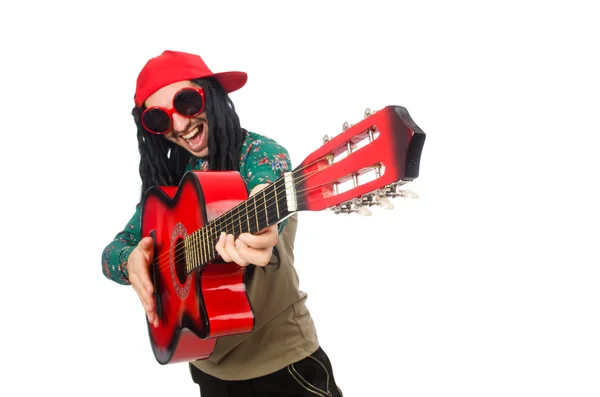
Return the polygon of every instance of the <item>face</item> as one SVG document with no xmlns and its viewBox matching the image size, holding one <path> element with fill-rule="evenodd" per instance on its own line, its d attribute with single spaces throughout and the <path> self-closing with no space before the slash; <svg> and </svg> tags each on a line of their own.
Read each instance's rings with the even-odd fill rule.
<svg viewBox="0 0 600 397">
<path fill-rule="evenodd" d="M 206 117 L 206 110 L 196 116 L 191 118 L 185 117 L 174 111 L 172 115 L 172 129 L 163 135 L 168 140 L 184 148 L 197 157 L 204 157 L 208 156 L 208 125 Z M 157 106 L 167 109 L 171 109 L 173 105 L 173 98 L 178 91 L 186 87 L 199 87 L 190 81 L 179 81 L 166 86 L 158 90 L 150 96 L 145 102 L 146 108 Z"/>
</svg>

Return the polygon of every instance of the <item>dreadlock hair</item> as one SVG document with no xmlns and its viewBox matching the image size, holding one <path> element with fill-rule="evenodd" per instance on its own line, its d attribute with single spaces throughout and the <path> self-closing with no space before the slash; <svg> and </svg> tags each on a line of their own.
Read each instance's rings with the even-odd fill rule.
<svg viewBox="0 0 600 397">
<path fill-rule="evenodd" d="M 218 81 L 212 78 L 190 80 L 204 89 L 206 103 L 205 107 L 208 125 L 208 145 L 209 149 L 208 160 L 210 170 L 224 170 L 239 171 L 240 154 L 241 146 L 247 131 L 240 126 L 240 122 L 233 103 L 227 93 Z M 142 181 L 141 192 L 141 199 L 151 186 L 174 186 L 178 185 L 192 156 L 190 152 L 160 135 L 149 133 L 142 125 L 141 118 L 145 105 L 139 107 L 133 107 L 132 112 L 137 128 L 138 147 L 140 155 L 139 172 Z M 253 276 L 256 266 L 252 264 L 247 267 L 245 275 L 247 280 Z M 277 247 L 273 247 L 273 254 L 278 258 L 277 269 L 280 265 L 280 257 Z"/>
<path fill-rule="evenodd" d="M 206 78 L 190 80 L 204 89 L 205 97 L 205 108 L 207 116 L 208 130 L 208 145 L 209 149 L 208 160 L 210 170 L 226 170 L 239 171 L 239 165 L 240 151 L 246 131 L 241 128 L 239 119 L 232 101 L 227 93 L 218 81 L 213 78 Z M 149 133 L 142 125 L 141 116 L 145 108 L 144 104 L 140 107 L 133 107 L 132 112 L 137 129 L 138 147 L 140 155 L 139 172 L 142 183 L 141 190 L 141 197 L 151 186 L 177 186 L 187 166 L 193 155 L 183 148 L 160 135 Z"/>
</svg>

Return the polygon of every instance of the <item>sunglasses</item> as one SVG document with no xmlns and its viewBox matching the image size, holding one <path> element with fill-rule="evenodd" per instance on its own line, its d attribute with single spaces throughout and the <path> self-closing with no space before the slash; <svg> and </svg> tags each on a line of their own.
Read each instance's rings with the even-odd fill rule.
<svg viewBox="0 0 600 397">
<path fill-rule="evenodd" d="M 149 132 L 155 134 L 164 134 L 171 130 L 173 122 L 172 117 L 172 113 L 177 113 L 184 117 L 189 118 L 195 117 L 204 110 L 205 104 L 204 92 L 202 88 L 187 87 L 180 90 L 174 95 L 171 109 L 166 109 L 158 106 L 147 108 L 142 114 L 141 118 L 143 127 Z"/>
</svg>

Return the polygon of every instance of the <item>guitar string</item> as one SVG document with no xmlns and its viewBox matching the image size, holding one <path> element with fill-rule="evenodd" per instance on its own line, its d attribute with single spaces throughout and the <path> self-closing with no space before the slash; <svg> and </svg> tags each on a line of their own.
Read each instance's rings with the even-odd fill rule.
<svg viewBox="0 0 600 397">
<path fill-rule="evenodd" d="M 205 225 L 196 231 L 185 237 L 195 234 L 201 230 L 206 228 L 216 224 L 224 229 L 237 222 L 241 223 L 241 206 L 246 206 L 246 211 L 248 208 L 248 199 L 246 199 L 206 225 Z M 305 169 L 322 161 L 328 161 L 328 158 L 332 159 L 336 156 L 331 153 L 325 155 L 302 167 L 293 170 L 291 174 L 293 183 L 300 184 L 310 177 L 319 172 L 323 169 L 318 169 L 309 174 L 302 175 L 303 179 L 295 180 L 295 175 Z M 209 235 L 209 242 L 213 244 L 207 248 L 209 256 L 213 257 L 218 254 L 214 246 L 218 240 L 218 238 L 214 239 L 217 235 L 212 236 L 212 231 L 208 231 Z M 198 243 L 192 242 L 186 247 L 184 243 L 182 248 L 176 250 L 172 253 L 175 257 L 190 248 L 197 248 L 207 240 L 202 240 Z M 261 207 L 261 216 L 264 212 L 268 220 L 268 210 L 273 208 L 273 204 L 267 205 L 267 198 L 263 193 L 263 202 L 267 208 L 263 212 Z M 156 260 L 161 261 L 171 254 L 170 250 L 162 253 Z M 245 213 L 247 222 L 249 222 L 251 216 L 252 216 L 251 220 L 257 221 L 258 215 L 258 210 L 256 216 L 248 215 L 250 214 Z M 279 195 L 275 189 L 274 205 L 278 205 Z M 315 186 L 310 189 L 317 189 L 332 183 L 333 181 L 326 183 L 324 183 L 320 186 Z M 282 195 L 287 195 L 287 187 L 288 189 L 287 181 L 285 181 L 285 188 Z M 270 186 L 276 186 L 279 181 L 285 178 L 279 178 Z M 301 203 L 297 203 L 297 205 L 303 205 L 309 202 L 308 201 Z M 254 196 L 254 204 L 256 207 L 256 193 Z M 237 219 L 233 214 L 237 208 Z M 300 193 L 304 193 L 307 191 L 296 191 L 296 194 Z M 225 225 L 219 225 L 222 221 L 226 221 Z M 219 237 L 222 233 L 223 230 L 218 233 Z M 327 163 L 327 169 L 331 164 Z M 319 200 L 313 200 L 313 202 L 319 202 Z M 163 270 L 160 266 L 158 270 Z M 164 265 L 168 267 L 169 263 Z"/>
<path fill-rule="evenodd" d="M 241 215 L 241 207 L 246 206 L 248 199 L 252 198 L 256 199 L 256 196 L 265 190 L 270 188 L 274 185 L 286 188 L 278 193 L 275 189 L 276 194 L 263 195 L 265 204 L 268 207 L 264 211 L 261 207 L 259 214 L 268 216 L 268 210 L 274 208 L 279 204 L 279 200 L 287 195 L 287 190 L 289 183 L 282 176 L 271 185 L 260 191 L 251 197 L 228 210 L 228 211 L 202 227 L 199 231 L 205 227 L 209 227 L 213 224 L 222 229 L 227 229 L 235 223 L 239 223 L 243 219 Z M 309 167 L 327 159 L 325 156 L 297 169 L 292 172 L 292 176 L 304 170 Z M 316 170 L 304 175 L 296 180 L 293 179 L 293 183 L 299 184 L 322 170 Z M 158 256 L 157 260 L 163 260 L 171 254 L 170 250 Z M 175 257 L 183 252 L 186 248 L 186 246 L 172 253 Z M 189 248 L 194 248 L 199 245 L 190 242 Z M 216 251 L 212 245 L 209 249 L 211 254 Z M 281 180 L 285 181 L 285 185 L 281 186 Z M 256 217 L 252 214 L 252 220 L 256 221 Z M 303 191 L 296 191 L 296 193 L 303 193 Z M 218 238 L 213 241 L 215 245 Z M 233 214 L 237 208 L 237 214 Z M 160 266 L 158 270 L 163 270 Z"/>
<path fill-rule="evenodd" d="M 209 231 L 208 233 L 198 237 L 202 241 L 196 242 L 192 239 L 188 245 L 183 244 L 180 248 L 176 248 L 174 252 L 166 251 L 159 255 L 158 260 L 160 261 L 166 259 L 167 256 L 171 255 L 176 256 L 181 254 L 187 250 L 196 249 L 196 248 L 203 249 L 202 247 L 205 243 L 208 245 L 207 250 L 209 250 L 208 254 L 215 257 L 219 255 L 214 246 L 217 242 L 222 232 L 216 233 Z M 249 222 L 255 225 L 258 219 L 264 219 L 256 215 L 261 215 L 268 212 L 267 210 L 257 211 L 257 214 L 248 214 L 243 222 L 247 224 Z M 233 233 L 227 231 L 232 224 L 238 223 L 242 217 L 235 218 L 226 225 L 218 225 L 223 226 L 221 231 L 225 231 L 228 235 Z M 299 191 L 301 193 L 315 190 L 327 185 L 328 184 L 324 184 Z M 280 193 L 278 191 L 276 200 L 280 199 L 288 193 L 284 191 Z M 160 271 L 161 270 L 171 265 L 167 262 L 164 266 L 159 266 Z M 194 259 L 198 259 L 200 255 L 204 256 L 204 253 L 194 255 Z M 277 204 L 271 204 L 266 208 L 273 209 Z M 208 261 L 203 259 L 201 265 L 215 258 L 212 257 Z M 297 203 L 301 205 L 311 201 Z M 261 230 L 268 226 L 267 224 Z M 190 238 L 189 234 L 186 238 Z M 180 266 L 185 268 L 185 265 Z M 236 228 L 235 225 L 232 229 Z M 196 269 L 198 266 L 194 266 Z"/>
<path fill-rule="evenodd" d="M 192 269 L 188 271 L 185 264 L 177 265 L 177 261 L 173 264 L 176 270 L 182 269 L 186 269 L 186 275 L 199 268 L 205 265 L 219 256 L 214 246 L 210 246 L 211 252 L 209 253 L 215 255 L 207 261 L 203 261 L 198 265 L 192 267 Z M 176 255 L 187 249 L 195 248 L 197 246 L 194 244 L 187 247 L 183 247 L 182 249 L 179 249 L 173 254 Z M 171 265 L 170 261 L 162 265 L 159 265 L 159 269 L 169 268 Z M 319 188 L 329 184 L 322 184 L 324 185 L 311 187 L 311 188 L 305 190 L 315 190 Z M 165 254 L 170 256 L 170 251 L 160 256 L 164 258 Z M 313 200 L 313 202 L 325 201 L 325 198 L 320 200 Z M 216 243 L 217 239 L 213 242 Z"/>
<path fill-rule="evenodd" d="M 205 238 L 198 243 L 192 242 L 187 245 L 183 245 L 182 248 L 177 249 L 173 252 L 170 250 L 164 252 L 156 258 L 160 262 L 170 255 L 177 256 L 189 249 L 194 249 L 207 242 Z M 209 237 L 209 240 L 213 245 L 208 244 L 207 250 L 211 258 L 207 261 L 202 261 L 201 265 L 215 259 L 218 254 L 214 246 L 218 240 L 221 233 L 213 234 L 208 231 L 209 235 L 203 237 Z M 287 190 L 282 190 L 274 195 L 270 195 L 268 200 L 265 203 L 272 201 L 276 203 L 267 205 L 267 210 L 256 211 L 259 215 L 268 214 L 268 209 L 272 209 L 277 205 L 279 200 L 287 195 Z M 223 229 L 227 229 L 235 223 L 239 223 L 242 218 L 239 213 L 239 208 L 238 213 L 234 216 L 230 209 L 225 215 L 223 219 L 232 218 L 226 221 L 225 225 L 219 225 Z M 305 193 L 319 189 L 325 186 L 329 186 L 333 181 L 329 181 L 316 186 L 296 191 L 296 193 Z M 292 181 L 296 184 L 299 184 L 319 172 L 323 171 L 323 169 L 319 169 L 303 175 L 297 180 Z M 244 222 L 251 220 L 254 224 L 258 218 L 253 214 L 246 214 Z M 316 200 L 308 200 L 296 203 L 300 206 L 309 202 L 317 203 L 328 199 L 318 199 Z M 158 266 L 158 270 L 162 270 L 170 266 L 169 260 L 166 264 Z M 175 263 L 176 270 L 186 267 L 185 263 L 178 267 Z M 217 219 L 222 218 L 220 217 L 205 226 L 216 223 Z M 242 207 L 243 203 L 233 208 Z M 296 173 L 302 169 L 293 171 Z M 194 255 L 197 258 L 201 255 Z M 321 159 L 316 161 L 317 162 L 325 159 Z M 280 182 L 283 178 L 278 179 Z M 310 166 L 310 164 L 302 168 Z M 194 269 L 198 267 L 194 265 Z"/>
<path fill-rule="evenodd" d="M 176 248 L 172 254 L 170 250 L 164 252 L 158 257 L 158 261 L 165 260 L 169 255 L 173 255 L 175 257 L 183 253 L 187 250 L 200 247 L 201 243 L 191 243 L 186 246 L 182 244 L 181 248 Z M 194 266 L 193 271 L 217 258 L 219 254 L 216 250 L 215 245 L 218 239 L 213 238 L 208 241 L 212 241 L 212 245 L 208 245 L 209 253 L 212 257 L 207 261 L 205 260 L 198 265 Z M 176 258 L 174 261 L 174 266 L 176 270 L 182 269 L 186 270 L 186 274 L 189 273 L 186 268 L 187 258 L 185 258 L 185 263 L 178 265 Z M 302 192 L 308 192 L 316 190 L 328 185 L 328 182 L 321 185 L 302 190 Z M 159 270 L 163 270 L 171 266 L 170 260 L 165 263 L 157 265 Z M 316 200 L 308 200 L 303 202 L 299 202 L 299 206 L 309 202 L 316 203 L 327 200 L 325 199 L 318 199 Z M 256 217 L 252 214 L 251 221 L 255 221 Z M 284 191 L 281 195 L 285 195 Z M 274 204 L 270 206 L 273 208 Z M 204 242 L 206 242 L 205 238 Z"/>
<path fill-rule="evenodd" d="M 177 256 L 189 249 L 197 248 L 203 243 L 208 242 L 204 239 L 198 243 L 192 242 L 186 246 L 184 245 L 173 252 L 169 250 L 164 252 L 157 257 L 159 261 L 164 260 L 170 255 Z M 287 190 L 282 190 L 284 191 L 277 192 L 276 195 L 270 195 L 270 200 L 265 201 L 268 202 L 274 201 L 274 203 L 267 205 L 267 210 L 257 210 L 257 214 L 268 214 L 268 210 L 274 208 L 279 202 L 279 200 L 287 195 Z M 244 218 L 239 214 L 233 215 L 230 211 L 227 213 L 234 217 L 222 225 L 217 223 L 217 218 L 204 227 L 215 224 L 223 230 L 229 229 L 232 224 L 239 223 Z M 210 256 L 218 254 L 214 246 L 218 240 L 219 232 L 218 235 L 211 232 L 208 232 L 211 239 L 209 239 L 212 244 L 208 248 Z M 322 188 L 324 186 L 326 186 L 330 183 L 325 183 L 321 185 L 310 187 L 311 188 L 295 191 L 298 193 L 302 193 Z M 299 184 L 312 175 L 322 170 L 316 170 L 307 175 L 304 175 L 293 183 Z M 249 219 L 255 223 L 258 218 L 253 214 L 246 214 L 245 223 Z M 158 269 L 162 270 L 171 264 L 168 262 L 162 266 L 159 265 Z M 305 204 L 310 201 L 299 202 L 299 206 Z M 239 205 L 233 208 L 241 207 Z M 282 180 L 278 178 L 278 182 Z M 202 229 L 198 229 L 195 233 Z M 229 217 L 224 217 L 225 219 Z M 186 238 L 190 236 L 189 234 Z M 209 261 L 213 259 L 212 257 Z"/>
</svg>

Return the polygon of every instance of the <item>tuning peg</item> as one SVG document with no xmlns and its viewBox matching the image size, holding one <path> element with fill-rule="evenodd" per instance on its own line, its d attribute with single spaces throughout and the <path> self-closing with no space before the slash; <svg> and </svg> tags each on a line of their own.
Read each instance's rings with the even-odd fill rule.
<svg viewBox="0 0 600 397">
<path fill-rule="evenodd" d="M 342 126 L 343 131 L 345 131 L 350 127 L 350 123 L 347 121 L 346 120 L 343 124 L 343 128 Z"/>
<path fill-rule="evenodd" d="M 394 207 L 390 200 L 386 197 L 384 189 L 381 189 L 374 193 L 370 193 L 363 195 L 360 199 L 360 205 L 364 207 L 379 206 L 386 210 L 393 209 Z"/>
<path fill-rule="evenodd" d="M 360 199 L 353 199 L 331 208 L 335 214 L 344 213 L 349 214 L 353 213 L 357 213 L 362 216 L 371 216 L 372 212 L 366 207 L 362 204 Z"/>
<path fill-rule="evenodd" d="M 383 190 L 383 194 L 387 197 L 396 198 L 394 197 L 399 197 L 412 199 L 419 198 L 418 194 L 409 190 L 403 190 L 398 188 L 404 184 L 404 182 L 397 182 L 387 185 Z"/>
<path fill-rule="evenodd" d="M 361 205 L 364 206 L 371 206 L 376 204 L 377 199 L 375 193 L 366 193 L 368 194 L 364 194 L 360 199 Z"/>
<path fill-rule="evenodd" d="M 329 135 L 324 135 L 322 139 L 323 143 L 327 143 L 330 139 Z"/>
<path fill-rule="evenodd" d="M 378 203 L 384 210 L 392 210 L 394 207 L 393 203 L 386 197 L 384 196 L 379 198 Z"/>
<path fill-rule="evenodd" d="M 415 199 L 419 198 L 419 195 L 416 193 L 412 191 L 408 190 L 398 190 L 397 194 L 399 198 L 400 197 L 410 199 Z"/>
<path fill-rule="evenodd" d="M 357 213 L 362 216 L 371 216 L 372 214 L 371 210 L 365 207 L 360 207 L 359 209 L 358 207 Z"/>
<path fill-rule="evenodd" d="M 346 213 L 351 213 L 351 206 L 348 202 L 344 202 L 331 208 L 335 214 Z"/>
<path fill-rule="evenodd" d="M 352 204 L 352 208 L 354 212 L 355 212 L 362 216 L 371 216 L 372 214 L 371 210 L 366 207 L 363 202 L 362 197 L 360 198 L 356 198 L 352 200 L 351 199 Z"/>
<path fill-rule="evenodd" d="M 381 109 L 378 109 L 366 108 L 364 114 L 364 118 L 367 118 L 373 115 L 379 111 Z"/>
</svg>

